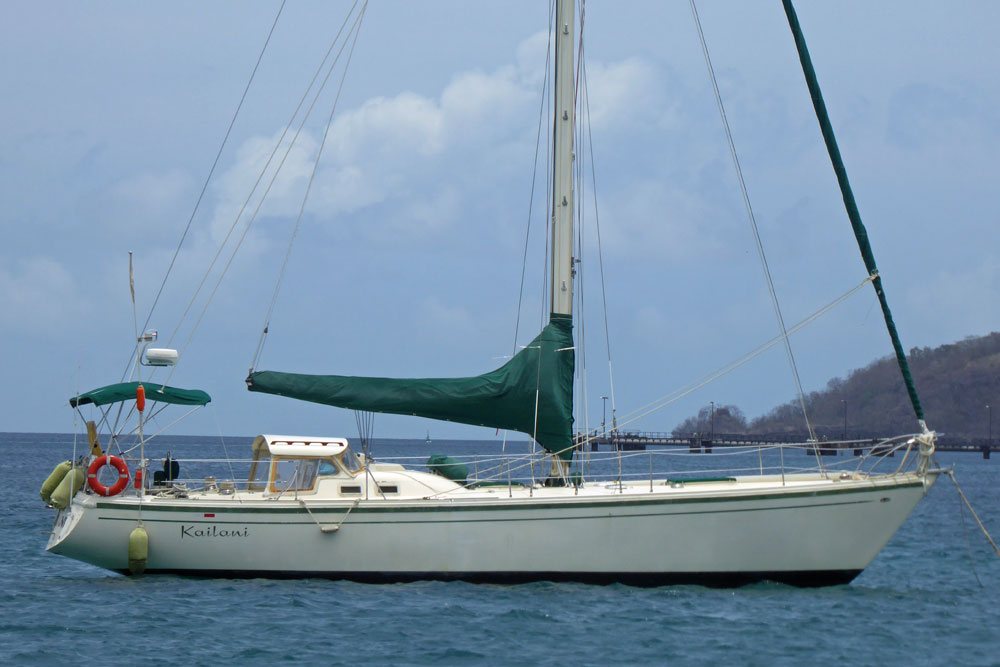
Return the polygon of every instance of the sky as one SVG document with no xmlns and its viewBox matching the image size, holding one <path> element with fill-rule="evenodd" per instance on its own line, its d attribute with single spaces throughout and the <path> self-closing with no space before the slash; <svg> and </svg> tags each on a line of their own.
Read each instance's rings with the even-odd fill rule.
<svg viewBox="0 0 1000 667">
<path fill-rule="evenodd" d="M 543 320 L 545 146 L 535 162 L 548 21 L 545 2 L 464 3 L 372 0 L 364 18 L 274 310 L 259 369 L 400 377 L 461 377 L 490 371 L 536 334 Z M 132 354 L 136 326 L 129 296 L 128 251 L 133 251 L 137 320 L 141 328 L 204 185 L 280 2 L 8 3 L 0 30 L 0 323 L 2 432 L 65 432 L 75 429 L 69 395 L 121 380 Z M 576 425 L 595 427 L 614 406 L 620 416 L 720 368 L 776 335 L 778 330 L 687 1 L 588 2 L 584 42 L 592 142 L 576 158 L 586 167 L 582 314 L 577 310 L 578 365 L 587 369 Z M 1000 329 L 1000 190 L 997 186 L 1000 4 L 845 0 L 837 3 L 799 1 L 796 6 L 905 348 L 931 347 Z M 356 418 L 348 411 L 247 392 L 244 384 L 340 78 L 334 74 L 205 312 L 227 250 L 193 303 L 191 298 L 351 4 L 291 0 L 284 9 L 149 324 L 183 353 L 169 383 L 210 392 L 212 404 L 176 426 L 174 433 L 248 435 L 262 432 L 354 436 Z M 784 319 L 796 323 L 855 287 L 866 276 L 821 138 L 780 2 L 712 1 L 698 7 Z M 873 292 L 868 287 L 791 338 L 803 386 L 809 392 L 892 351 Z M 738 405 L 751 418 L 795 396 L 784 350 L 777 348 L 628 428 L 666 432 L 708 403 Z M 376 437 L 502 438 L 489 429 L 382 414 L 375 419 Z M 524 292 L 519 297 L 529 218 Z"/>
</svg>

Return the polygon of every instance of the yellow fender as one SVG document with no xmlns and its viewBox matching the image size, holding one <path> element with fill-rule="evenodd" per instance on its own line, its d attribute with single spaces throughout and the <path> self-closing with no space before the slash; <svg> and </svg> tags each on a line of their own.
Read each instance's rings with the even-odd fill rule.
<svg viewBox="0 0 1000 667">
<path fill-rule="evenodd" d="M 148 555 L 148 533 L 140 523 L 130 534 L 128 541 L 128 563 L 129 571 L 133 574 L 138 575 L 144 572 Z"/>
<path fill-rule="evenodd" d="M 82 487 L 86 478 L 85 470 L 75 467 L 66 473 L 56 488 L 52 493 L 49 502 L 53 506 L 61 510 L 69 506 L 71 500 Z"/>
<path fill-rule="evenodd" d="M 72 469 L 72 463 L 69 461 L 63 461 L 57 465 L 43 483 L 41 487 L 40 494 L 41 498 L 44 502 L 49 503 L 53 492 L 54 492 L 68 472 Z"/>
</svg>

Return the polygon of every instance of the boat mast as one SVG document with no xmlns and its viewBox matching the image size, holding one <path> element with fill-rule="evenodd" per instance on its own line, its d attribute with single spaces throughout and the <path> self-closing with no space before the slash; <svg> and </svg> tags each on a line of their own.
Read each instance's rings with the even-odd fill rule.
<svg viewBox="0 0 1000 667">
<path fill-rule="evenodd" d="M 551 288 L 550 299 L 552 313 L 571 316 L 573 297 L 573 203 L 574 199 L 572 178 L 575 87 L 574 66 L 574 0 L 557 0 L 555 26 L 555 110 L 553 132 L 553 199 L 552 222 Z"/>
</svg>

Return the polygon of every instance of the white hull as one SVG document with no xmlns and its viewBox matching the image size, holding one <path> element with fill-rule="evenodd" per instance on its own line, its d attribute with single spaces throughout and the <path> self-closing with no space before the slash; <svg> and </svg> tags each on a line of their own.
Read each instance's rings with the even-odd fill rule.
<svg viewBox="0 0 1000 667">
<path fill-rule="evenodd" d="M 515 489 L 509 498 L 507 487 L 452 494 L 435 499 L 311 500 L 253 498 L 253 494 L 190 498 L 146 498 L 142 504 L 142 522 L 150 538 L 146 572 L 220 576 L 324 577 L 371 581 L 401 581 L 428 579 L 511 582 L 539 580 L 618 582 L 645 585 L 676 583 L 735 585 L 767 579 L 804 586 L 849 582 L 874 559 L 937 478 L 934 472 L 867 479 L 830 480 L 814 475 L 785 478 L 740 478 L 734 482 L 691 484 L 676 489 L 660 480 L 651 492 L 649 482 L 617 487 L 589 484 L 581 489 Z M 126 572 L 128 535 L 137 525 L 139 501 L 135 496 L 104 498 L 80 492 L 70 507 L 58 515 L 47 550 L 115 571 Z"/>
</svg>

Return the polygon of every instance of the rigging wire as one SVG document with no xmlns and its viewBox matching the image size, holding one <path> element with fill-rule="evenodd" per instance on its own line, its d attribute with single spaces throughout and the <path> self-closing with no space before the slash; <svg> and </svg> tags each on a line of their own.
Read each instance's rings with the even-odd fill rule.
<svg viewBox="0 0 1000 667">
<path fill-rule="evenodd" d="M 129 283 L 131 307 L 133 317 L 134 335 L 135 345 L 132 359 L 129 365 L 131 369 L 130 377 L 142 382 L 141 361 L 142 350 L 141 347 L 142 343 L 138 335 L 137 312 L 135 297 L 134 272 L 133 269 L 133 251 L 128 251 L 129 259 Z"/>
<path fill-rule="evenodd" d="M 777 321 L 781 331 L 799 402 L 810 438 L 816 440 L 815 432 L 809 419 L 798 370 L 777 296 L 750 200 L 726 113 L 697 9 L 695 0 L 689 0 L 690 6 L 718 108 L 726 136 L 748 218 L 751 227 Z M 823 460 L 816 448 L 816 457 L 820 470 L 824 470 Z"/>
<path fill-rule="evenodd" d="M 610 392 L 610 398 L 612 405 L 612 424 L 615 424 L 616 406 L 615 399 L 614 380 L 608 318 L 605 274 L 603 260 L 603 253 L 600 229 L 598 201 L 596 186 L 596 170 L 591 127 L 591 114 L 589 102 L 589 89 L 586 85 L 586 66 L 585 62 L 580 65 L 584 70 L 584 82 L 583 101 L 587 118 L 587 128 L 588 138 L 587 147 L 590 153 L 590 162 L 596 239 L 597 245 L 605 335 L 608 364 Z"/>
<path fill-rule="evenodd" d="M 542 270 L 540 283 L 542 291 L 541 304 L 539 315 L 539 329 L 544 328 L 546 313 L 550 309 L 548 284 L 550 265 L 549 243 L 551 239 L 555 204 L 553 164 L 554 158 L 553 150 L 546 150 L 545 155 L 545 171 L 547 179 L 545 209 L 546 213 L 545 218 Z M 546 99 L 546 118 L 553 118 L 552 109 L 554 105 L 554 81 L 550 77 L 548 95 Z M 553 146 L 555 128 L 546 123 L 546 146 Z"/>
<path fill-rule="evenodd" d="M 952 468 L 943 471 L 948 474 L 956 489 L 961 499 L 969 510 L 970 513 L 983 533 L 996 555 L 1000 558 L 1000 548 L 993 539 L 975 511 L 959 485 Z"/>
<path fill-rule="evenodd" d="M 959 506 L 961 525 L 963 538 L 966 544 L 970 567 L 977 583 L 983 589 L 983 585 L 979 577 L 976 569 L 966 526 L 964 508 L 961 495 L 955 496 Z"/>
<path fill-rule="evenodd" d="M 542 127 L 546 126 L 545 119 L 545 113 L 548 98 L 549 72 L 551 57 L 552 29 L 554 18 L 554 0 L 550 0 L 549 7 L 549 27 L 546 50 L 546 55 L 539 109 L 539 118 L 537 126 L 534 157 L 532 162 L 533 168 L 529 196 L 527 221 L 522 259 L 522 264 L 516 316 L 513 349 L 512 355 L 517 353 L 517 344 L 523 299 L 525 279 L 528 262 L 528 253 L 538 169 L 538 158 L 540 151 L 540 145 Z"/>
<path fill-rule="evenodd" d="M 532 164 L 533 165 L 529 197 L 522 262 L 512 353 L 512 357 L 518 353 L 518 338 L 523 300 L 526 271 L 528 263 L 528 251 L 531 232 L 538 167 L 538 159 L 540 152 L 542 127 L 548 127 L 545 122 L 548 99 L 549 73 L 554 15 L 554 0 L 550 0 L 548 9 L 549 27 L 547 35 L 546 55 L 539 106 L 539 115 L 536 133 L 535 149 Z M 508 432 L 505 428 L 501 451 L 505 457 Z"/>
<path fill-rule="evenodd" d="M 74 410 L 73 423 L 73 435 L 72 464 L 74 468 L 78 464 L 77 460 L 78 422 L 78 417 L 82 417 L 78 404 Z M 79 361 L 75 377 L 76 395 L 80 395 L 79 386 L 80 388 L 80 374 L 81 366 Z M 91 445 L 90 449 L 93 453 L 93 446 Z M 95 424 L 95 437 L 97 433 Z"/>
<path fill-rule="evenodd" d="M 129 260 L 129 284 L 131 300 L 135 341 L 136 339 L 136 355 L 138 356 L 138 351 L 139 341 L 137 319 L 137 313 L 135 297 L 134 275 L 133 268 L 133 252 L 128 250 Z M 137 358 L 133 373 L 139 373 L 138 358 Z M 138 379 L 141 381 L 141 375 Z"/>
<path fill-rule="evenodd" d="M 623 416 L 623 421 L 617 427 L 626 426 L 660 410 L 742 366 L 763 353 L 781 343 L 789 336 L 797 332 L 834 308 L 862 289 L 873 280 L 875 276 L 867 276 L 862 282 L 847 292 L 792 326 L 783 334 L 776 336 L 747 353 L 707 374 L 701 378 L 659 398 Z"/>
<path fill-rule="evenodd" d="M 144 332 L 148 326 L 184 242 L 217 167 L 224 149 L 227 144 L 237 118 L 261 63 L 287 0 L 282 0 L 240 99 L 210 169 L 197 198 L 193 209 L 159 287 L 143 326 Z M 137 340 L 132 357 L 138 352 L 139 344 Z M 128 371 L 126 370 L 122 377 L 124 379 Z"/>
<path fill-rule="evenodd" d="M 230 455 L 229 455 L 224 436 L 215 406 L 212 404 L 209 410 L 213 417 L 220 442 L 222 446 L 225 459 L 229 469 L 231 478 L 235 486 L 237 480 Z M 242 503 L 242 500 L 238 494 L 234 494 L 238 502 Z"/>
<path fill-rule="evenodd" d="M 350 9 L 294 110 L 289 120 L 285 125 L 274 147 L 225 236 L 176 326 L 167 342 L 168 347 L 179 331 L 190 310 L 205 284 L 211 272 L 222 253 L 239 221 L 249 204 L 283 142 L 324 68 L 328 59 L 339 42 L 344 29 L 350 19 L 359 0 L 356 0 Z M 325 78 L 315 94 L 311 103 L 300 123 L 285 154 L 271 179 L 268 190 L 273 183 L 280 168 L 295 143 L 304 124 L 311 112 L 337 61 L 336 57 L 330 65 Z M 256 215 L 256 211 L 247 226 L 247 230 Z M 266 198 L 267 192 L 260 199 Z M 258 204 L 257 211 L 261 208 Z M 243 236 L 247 235 L 245 230 Z"/>
<path fill-rule="evenodd" d="M 173 426 L 182 421 L 192 414 L 205 406 L 194 406 L 189 410 L 164 426 L 162 427 L 152 435 L 146 437 L 146 441 L 148 442 L 171 429 Z M 164 404 L 151 418 L 151 419 L 161 413 L 168 404 Z M 114 434 L 116 438 L 121 436 L 124 431 L 124 424 L 121 432 Z"/>
<path fill-rule="evenodd" d="M 592 119 L 589 101 L 589 89 L 585 61 L 581 60 L 580 66 L 583 80 L 581 99 L 586 119 L 587 141 L 581 141 L 581 153 L 586 154 L 589 150 L 592 192 L 599 272 L 601 288 L 601 296 L 609 378 L 609 391 L 612 409 L 611 432 L 613 445 L 618 456 L 619 478 L 622 472 L 621 451 L 617 438 L 617 419 L 613 368 L 608 319 L 607 299 L 600 229 L 598 200 L 596 188 L 596 160 L 594 155 L 592 131 Z M 602 423 L 603 435 L 607 433 L 606 425 Z"/>
<path fill-rule="evenodd" d="M 576 346 L 576 374 L 579 379 L 581 400 L 575 402 L 575 407 L 578 414 L 578 422 L 583 422 L 583 432 L 590 433 L 589 418 L 589 391 L 586 361 L 586 354 L 585 279 L 585 264 L 583 257 L 585 242 L 585 236 L 582 206 L 579 206 L 577 216 L 578 222 L 577 231 L 576 276 L 575 283 L 578 319 L 579 323 L 577 336 L 578 342 Z M 583 182 L 581 178 L 581 186 L 578 195 L 578 203 L 582 203 L 583 197 Z M 582 170 L 582 166 L 577 169 Z M 582 130 L 580 134 L 582 139 Z"/>
<path fill-rule="evenodd" d="M 365 499 L 369 499 L 369 491 L 372 486 L 383 500 L 387 497 L 375 478 L 370 463 L 374 461 L 371 451 L 374 428 L 375 412 L 355 410 L 355 417 L 364 456 L 364 471 L 366 476 L 365 493 Z"/>
<path fill-rule="evenodd" d="M 579 101 L 583 109 L 580 115 L 580 154 L 586 156 L 589 150 L 591 180 L 601 293 L 606 348 L 608 361 L 610 396 L 612 404 L 612 434 L 617 433 L 616 424 L 616 407 L 613 370 L 607 309 L 607 300 L 599 218 L 599 210 L 597 194 L 596 159 L 594 155 L 592 128 L 592 118 L 589 101 L 589 89 L 584 52 L 583 27 L 585 16 L 585 2 L 581 2 L 581 23 L 578 68 L 577 72 L 578 78 Z M 580 208 L 582 213 L 585 199 L 585 159 L 581 159 L 579 164 Z M 621 451 L 616 438 L 613 436 L 618 468 L 619 482 L 622 477 L 622 468 Z M 578 285 L 582 294 L 583 288 L 582 274 Z M 581 257 L 582 255 L 583 241 L 581 236 Z M 581 315 L 581 330 L 584 321 Z M 602 429 L 606 430 L 606 426 L 602 423 Z M 581 221 L 581 235 L 583 225 Z"/>
<path fill-rule="evenodd" d="M 187 338 L 179 353 L 179 357 L 183 356 L 196 331 L 216 293 L 223 279 L 231 266 L 251 227 L 255 221 L 282 168 L 297 140 L 303 127 L 311 114 L 337 63 L 347 45 L 346 39 L 329 68 L 313 99 L 301 120 L 285 152 L 274 171 L 271 178 L 254 211 L 250 218 L 246 224 L 240 237 L 236 242 L 234 247 L 213 288 Z M 364 15 L 364 9 L 359 13 L 349 31 L 348 35 L 360 28 L 360 22 Z M 170 373 L 167 378 L 168 382 L 176 368 L 176 364 L 172 368 Z M 239 215 L 230 230 L 231 233 L 239 219 Z M 194 303 L 192 298 L 189 308 Z M 278 147 L 282 141 L 279 139 Z M 265 171 L 267 167 L 265 164 Z"/>
<path fill-rule="evenodd" d="M 577 244 L 572 271 L 577 306 L 578 336 L 576 373 L 579 379 L 581 400 L 573 402 L 579 417 L 578 422 L 582 421 L 584 433 L 589 433 L 589 396 L 588 377 L 586 365 L 586 344 L 585 289 L 584 268 L 585 236 L 586 232 L 584 222 L 585 216 L 586 182 L 584 178 L 585 168 L 585 159 L 575 160 L 574 168 L 577 187 L 574 192 L 577 239 Z M 586 87 L 586 79 L 583 72 L 584 50 L 585 3 L 581 2 L 580 23 L 577 56 L 576 83 L 574 98 L 574 118 L 576 122 L 576 134 L 575 145 L 580 147 L 579 153 L 585 156 L 585 137 L 584 126 L 588 119 L 577 113 L 582 96 L 582 92 Z M 581 456 L 580 466 L 584 466 L 584 456 Z"/>
<path fill-rule="evenodd" d="M 367 0 L 360 11 L 350 50 L 347 57 L 335 97 L 328 116 L 322 139 L 319 145 L 303 198 L 287 248 L 284 259 L 265 318 L 264 325 L 262 329 L 250 368 L 251 373 L 258 362 L 263 349 L 271 318 L 289 262 L 290 257 L 301 223 L 325 146 L 326 146 L 334 116 L 338 105 L 360 31 L 360 25 L 366 11 L 367 5 Z"/>
<path fill-rule="evenodd" d="M 541 289 L 539 331 L 546 326 L 545 315 L 547 309 L 549 293 L 547 278 L 549 271 L 549 243 L 552 232 L 554 211 L 554 183 L 551 162 L 554 158 L 553 151 L 545 151 L 546 158 L 545 171 L 548 178 L 546 196 L 546 222 L 544 235 Z M 538 384 L 540 380 L 540 370 L 541 354 L 539 354 L 539 369 L 536 373 L 536 393 L 534 426 L 531 435 L 529 456 L 533 462 L 537 451 L 537 438 Z M 551 108 L 554 103 L 553 80 L 546 74 L 546 78 L 549 82 L 548 95 L 545 96 L 546 109 L 545 118 L 552 117 Z M 554 18 L 555 4 L 550 2 L 550 13 L 549 44 L 552 44 L 552 37 L 554 29 Z M 547 132 L 546 137 L 546 145 L 551 145 L 555 128 L 546 123 Z M 534 461 L 531 465 L 532 479 L 532 486 L 534 486 Z"/>
</svg>

